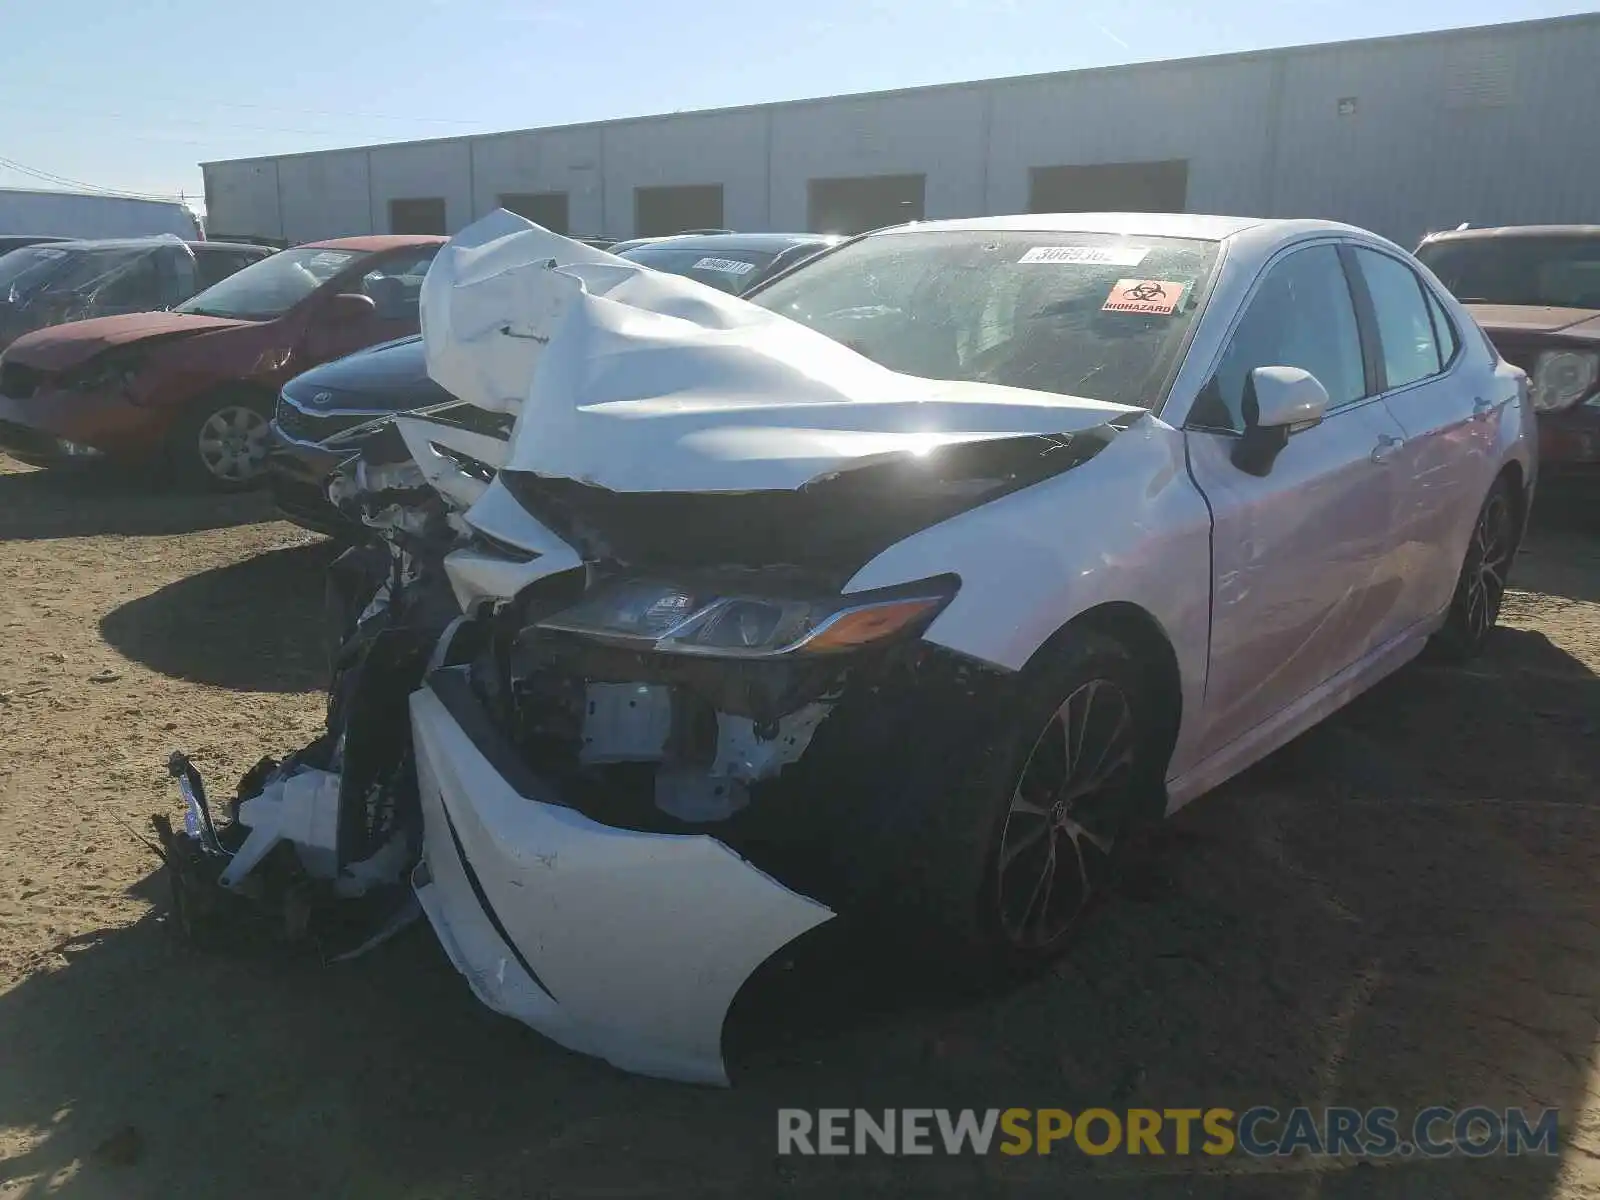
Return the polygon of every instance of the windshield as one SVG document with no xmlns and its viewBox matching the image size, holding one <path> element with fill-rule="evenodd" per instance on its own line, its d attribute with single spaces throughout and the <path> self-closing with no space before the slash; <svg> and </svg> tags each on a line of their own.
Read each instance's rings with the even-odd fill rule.
<svg viewBox="0 0 1600 1200">
<path fill-rule="evenodd" d="M 1056 232 L 907 232 L 870 236 L 786 274 L 750 297 L 751 301 L 818 330 L 892 370 L 930 378 L 993 383 L 1152 408 L 1196 314 L 1216 258 L 1217 244 L 1202 240 Z"/>
<path fill-rule="evenodd" d="M 103 279 L 132 262 L 151 253 L 152 246 L 117 247 L 98 249 L 83 249 L 37 246 L 15 250 L 0 257 L 0 295 L 14 303 L 43 291 L 70 292 Z"/>
<path fill-rule="evenodd" d="M 738 294 L 748 287 L 777 256 L 773 253 L 745 250 L 709 250 L 666 246 L 643 245 L 623 252 L 618 256 L 659 271 L 684 276 L 731 294 Z"/>
<path fill-rule="evenodd" d="M 282 251 L 250 265 L 177 306 L 175 311 L 200 315 L 252 320 L 268 320 L 280 316 L 352 263 L 367 256 L 360 252 L 306 247 Z"/>
<path fill-rule="evenodd" d="M 1444 240 L 1421 247 L 1417 255 L 1462 302 L 1600 309 L 1600 238 L 1510 236 Z"/>
</svg>

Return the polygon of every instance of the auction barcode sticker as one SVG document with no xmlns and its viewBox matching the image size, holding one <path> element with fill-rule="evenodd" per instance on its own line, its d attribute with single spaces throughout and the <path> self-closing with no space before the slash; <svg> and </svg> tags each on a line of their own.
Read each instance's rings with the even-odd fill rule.
<svg viewBox="0 0 1600 1200">
<path fill-rule="evenodd" d="M 1019 263 L 1045 263 L 1091 265 L 1106 265 L 1124 267 L 1140 265 L 1149 252 L 1148 248 L 1136 247 L 1040 246 L 1031 248 L 1019 259 Z"/>
<path fill-rule="evenodd" d="M 705 270 L 734 275 L 743 275 L 752 271 L 755 267 L 754 263 L 715 257 L 703 257 L 692 264 L 690 270 Z"/>
</svg>

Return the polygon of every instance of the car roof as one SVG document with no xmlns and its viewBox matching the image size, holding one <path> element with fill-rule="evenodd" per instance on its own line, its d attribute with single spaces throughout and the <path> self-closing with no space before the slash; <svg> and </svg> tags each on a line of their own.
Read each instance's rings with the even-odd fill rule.
<svg viewBox="0 0 1600 1200">
<path fill-rule="evenodd" d="M 843 240 L 841 236 L 806 233 L 734 233 L 730 234 L 684 234 L 652 238 L 630 239 L 620 244 L 624 250 L 647 247 L 736 251 L 740 250 L 776 253 L 801 245 L 829 246 Z"/>
<path fill-rule="evenodd" d="M 304 243 L 296 248 L 333 249 L 367 252 L 380 252 L 392 249 L 426 245 L 442 245 L 450 239 L 441 235 L 415 235 L 390 234 L 386 235 L 370 235 L 328 239 Z"/>
<path fill-rule="evenodd" d="M 1569 225 L 1533 225 L 1488 227 L 1436 232 L 1428 235 L 1424 240 L 1429 242 L 1510 238 L 1521 237 L 1549 237 L 1600 238 L 1600 225 L 1573 224 Z"/>
<path fill-rule="evenodd" d="M 263 247 L 245 243 L 239 243 L 191 240 L 171 238 L 160 235 L 146 237 L 91 239 L 60 239 L 42 238 L 39 243 L 58 250 L 77 249 L 109 249 L 138 248 L 161 244 L 181 244 L 194 248 L 215 247 L 260 253 L 271 253 Z"/>
<path fill-rule="evenodd" d="M 1123 235 L 1163 236 L 1221 241 L 1258 226 L 1324 225 L 1337 231 L 1349 228 L 1330 222 L 1293 222 L 1218 215 L 1127 212 L 1103 213 L 1025 214 L 915 222 L 873 230 L 872 234 L 919 231 L 937 232 L 970 230 L 977 231 L 1058 233 L 1099 233 Z"/>
</svg>

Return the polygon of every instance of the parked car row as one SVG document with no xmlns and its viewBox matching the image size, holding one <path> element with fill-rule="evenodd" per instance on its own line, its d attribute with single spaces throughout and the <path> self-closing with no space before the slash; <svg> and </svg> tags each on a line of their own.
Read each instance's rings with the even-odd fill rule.
<svg viewBox="0 0 1600 1200">
<path fill-rule="evenodd" d="M 27 246 L 0 257 L 0 448 L 29 463 L 51 465 L 103 458 L 139 462 L 163 459 L 177 479 L 224 489 L 251 486 L 261 479 L 275 445 L 287 461 L 274 473 L 281 505 L 290 518 L 322 530 L 345 528 L 320 498 L 320 478 L 335 456 L 317 444 L 356 421 L 403 409 L 435 394 L 417 346 L 335 367 L 339 403 L 318 400 L 331 392 L 312 377 L 280 396 L 284 383 L 324 363 L 416 331 L 420 283 L 443 238 L 394 236 L 339 239 L 283 249 L 216 241 L 185 243 L 172 238 Z M 762 234 L 652 238 L 622 247 L 621 256 L 734 293 L 745 290 L 838 240 L 810 235 Z M 277 406 L 277 437 L 269 426 Z"/>
<path fill-rule="evenodd" d="M 341 239 L 274 252 L 271 246 L 226 241 L 186 242 L 171 238 L 84 242 L 26 236 L 27 244 L 0 255 L 0 351 L 21 340 L 0 362 L 0 446 L 26 461 L 46 465 L 103 458 L 137 460 L 167 455 L 178 478 L 225 488 L 252 485 L 267 473 L 284 515 L 312 529 L 350 532 L 321 496 L 321 479 L 352 443 L 323 447 L 324 439 L 379 416 L 443 398 L 427 375 L 417 341 L 338 366 L 326 387 L 314 368 L 394 335 L 416 334 L 416 294 L 440 238 Z M 1600 465 L 1600 226 L 1457 230 L 1428 237 L 1417 252 L 1467 308 L 1498 353 L 1530 373 L 1544 461 L 1556 471 Z M 628 240 L 578 239 L 635 262 L 739 295 L 842 242 L 834 236 L 696 231 L 672 236 Z M 236 283 L 231 275 L 270 258 L 272 262 Z M 241 306 L 232 287 L 261 292 Z M 310 370 L 291 392 L 279 388 Z"/>
</svg>

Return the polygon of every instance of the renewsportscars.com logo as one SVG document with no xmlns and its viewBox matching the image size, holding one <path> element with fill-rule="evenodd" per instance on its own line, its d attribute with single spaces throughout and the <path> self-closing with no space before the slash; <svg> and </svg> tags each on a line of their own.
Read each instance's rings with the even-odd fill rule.
<svg viewBox="0 0 1600 1200">
<path fill-rule="evenodd" d="M 1283 1112 L 1265 1105 L 1238 1112 L 1223 1107 L 1112 1110 L 1092 1107 L 1075 1113 L 1064 1109 L 779 1109 L 778 1154 L 827 1155 L 1007 1155 L 1050 1154 L 1058 1150 L 1100 1156 L 1121 1153 L 1133 1155 L 1285 1157 L 1295 1155 L 1377 1158 L 1557 1154 L 1558 1110 L 1545 1109 L 1532 1116 L 1524 1109 L 1426 1107 L 1404 1122 L 1397 1108 L 1330 1108 L 1317 1112 L 1301 1106 Z"/>
</svg>

